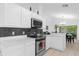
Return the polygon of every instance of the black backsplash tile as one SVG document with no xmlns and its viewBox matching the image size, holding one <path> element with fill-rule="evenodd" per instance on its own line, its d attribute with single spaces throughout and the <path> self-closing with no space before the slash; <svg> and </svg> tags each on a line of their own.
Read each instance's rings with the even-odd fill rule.
<svg viewBox="0 0 79 59">
<path fill-rule="evenodd" d="M 0 27 L 0 37 L 3 37 L 12 36 L 22 35 L 27 35 L 29 29 L 27 28 L 13 28 L 9 27 L 11 28 L 7 27 Z M 15 32 L 15 34 L 13 35 L 12 34 L 12 32 Z M 24 32 L 25 32 L 25 34 L 21 33 Z"/>
</svg>

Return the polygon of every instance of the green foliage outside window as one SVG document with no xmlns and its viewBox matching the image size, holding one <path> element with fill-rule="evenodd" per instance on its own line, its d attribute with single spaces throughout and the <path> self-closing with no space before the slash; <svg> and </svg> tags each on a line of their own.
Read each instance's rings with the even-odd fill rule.
<svg viewBox="0 0 79 59">
<path fill-rule="evenodd" d="M 73 25 L 69 26 L 60 26 L 61 29 L 59 30 L 64 32 L 67 33 L 73 33 L 76 37 L 77 33 L 77 25 Z"/>
</svg>

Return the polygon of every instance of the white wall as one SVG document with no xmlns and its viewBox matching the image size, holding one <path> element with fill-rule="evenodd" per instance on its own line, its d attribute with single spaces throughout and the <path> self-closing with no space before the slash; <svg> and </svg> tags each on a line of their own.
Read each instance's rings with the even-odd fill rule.
<svg viewBox="0 0 79 59">
<path fill-rule="evenodd" d="M 79 40 L 79 25 L 77 25 L 77 40 Z"/>
<path fill-rule="evenodd" d="M 79 19 L 77 22 L 77 40 L 79 40 Z"/>
</svg>

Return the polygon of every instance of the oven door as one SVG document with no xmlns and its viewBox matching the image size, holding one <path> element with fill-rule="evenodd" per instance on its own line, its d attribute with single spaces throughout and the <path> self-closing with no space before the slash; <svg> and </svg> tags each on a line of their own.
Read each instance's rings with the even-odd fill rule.
<svg viewBox="0 0 79 59">
<path fill-rule="evenodd" d="M 36 55 L 37 55 L 44 50 L 45 50 L 45 40 L 36 40 Z"/>
</svg>

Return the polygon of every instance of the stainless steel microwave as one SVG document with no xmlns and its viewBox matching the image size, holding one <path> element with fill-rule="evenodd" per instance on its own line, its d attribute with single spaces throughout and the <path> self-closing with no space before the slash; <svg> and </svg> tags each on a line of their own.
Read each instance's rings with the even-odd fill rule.
<svg viewBox="0 0 79 59">
<path fill-rule="evenodd" d="M 42 21 L 35 18 L 31 18 L 31 28 L 41 28 L 42 26 Z"/>
</svg>

